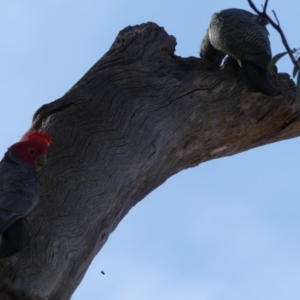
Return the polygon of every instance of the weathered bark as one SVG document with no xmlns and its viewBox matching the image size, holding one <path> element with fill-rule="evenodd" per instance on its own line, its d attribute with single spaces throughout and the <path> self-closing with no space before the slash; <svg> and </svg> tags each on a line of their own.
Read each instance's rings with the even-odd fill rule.
<svg viewBox="0 0 300 300">
<path fill-rule="evenodd" d="M 61 98 L 40 108 L 33 117 L 32 128 L 50 131 L 54 141 L 49 152 L 47 165 L 40 174 L 41 196 L 39 204 L 29 217 L 31 241 L 21 252 L 0 261 L 0 275 L 13 280 L 14 284 L 22 286 L 51 300 L 68 299 L 80 282 L 92 260 L 121 220 L 134 205 L 173 174 L 211 159 L 235 154 L 255 147 L 300 135 L 299 106 L 295 100 L 295 89 L 285 75 L 278 76 L 274 81 L 278 96 L 272 97 L 247 91 L 239 71 L 234 71 L 229 65 L 219 70 L 207 71 L 203 60 L 194 57 L 182 58 L 174 55 L 176 42 L 174 37 L 167 35 L 164 29 L 152 23 L 139 25 L 122 30 L 110 49 L 83 77 L 74 87 Z"/>
<path fill-rule="evenodd" d="M 19 289 L 6 282 L 6 281 L 1 278 L 0 279 L 0 299 L 3 300 L 44 300 L 44 298 L 43 298 L 38 295 L 29 294 L 23 289 Z"/>
</svg>

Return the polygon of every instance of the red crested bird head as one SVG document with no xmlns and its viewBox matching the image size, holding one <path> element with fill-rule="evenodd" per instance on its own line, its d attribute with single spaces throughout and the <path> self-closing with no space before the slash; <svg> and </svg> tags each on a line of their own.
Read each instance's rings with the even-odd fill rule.
<svg viewBox="0 0 300 300">
<path fill-rule="evenodd" d="M 50 135 L 44 131 L 33 131 L 28 133 L 27 133 L 21 138 L 20 142 L 27 141 L 31 141 L 35 140 L 40 142 L 44 142 L 47 146 L 50 146 L 52 142 L 52 139 Z"/>
<path fill-rule="evenodd" d="M 12 156 L 18 159 L 25 161 L 26 163 L 34 165 L 37 171 L 41 169 L 45 165 L 46 161 L 46 156 L 48 148 L 51 144 L 52 140 L 51 136 L 47 133 L 43 131 L 33 131 L 24 135 L 20 141 L 16 143 L 11 146 L 11 150 Z"/>
</svg>

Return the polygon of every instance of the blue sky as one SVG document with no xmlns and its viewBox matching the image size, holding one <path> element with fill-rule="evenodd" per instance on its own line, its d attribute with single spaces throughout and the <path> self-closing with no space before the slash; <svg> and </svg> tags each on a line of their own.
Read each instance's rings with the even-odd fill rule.
<svg viewBox="0 0 300 300">
<path fill-rule="evenodd" d="M 112 234 L 101 252 L 95 258 L 81 284 L 73 296 L 73 300 L 98 299 L 121 300 L 148 300 L 183 299 L 196 300 L 300 299 L 300 207 L 298 194 L 299 190 L 299 139 L 293 139 L 251 150 L 237 155 L 208 162 L 175 175 L 133 208 Z M 42 105 L 61 97 L 108 50 L 119 31 L 128 26 L 150 21 L 156 22 L 177 39 L 176 54 L 183 57 L 198 56 L 198 48 L 213 13 L 220 9 L 234 7 L 251 10 L 246 1 L 204 1 L 130 0 L 42 1 L 33 0 L 29 2 L 21 1 L 6 1 L 0 5 L 0 31 L 2 40 L 0 62 L 1 94 L 0 109 L 1 115 L 0 150 L 3 154 L 8 146 L 17 141 L 29 127 L 33 113 Z M 291 46 L 299 48 L 300 42 L 297 28 L 300 5 L 298 0 L 270 1 L 269 10 L 275 9 Z M 269 27 L 273 54 L 284 51 L 277 33 Z M 292 66 L 287 57 L 278 64 L 279 72 L 291 72 Z M 254 1 L 259 6 L 263 1 Z"/>
</svg>

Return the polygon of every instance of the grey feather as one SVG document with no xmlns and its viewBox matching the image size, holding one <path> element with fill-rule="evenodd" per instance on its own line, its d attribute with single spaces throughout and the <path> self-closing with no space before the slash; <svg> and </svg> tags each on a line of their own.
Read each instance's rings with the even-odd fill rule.
<svg viewBox="0 0 300 300">
<path fill-rule="evenodd" d="M 220 51 L 213 47 L 210 41 L 209 36 L 209 29 L 207 29 L 207 30 L 204 37 L 203 38 L 200 47 L 200 54 L 201 58 L 205 59 L 205 60 L 209 61 L 212 67 L 216 67 L 220 66 L 221 63 L 226 54 L 224 52 Z"/>
<path fill-rule="evenodd" d="M 9 148 L 4 157 L 0 163 L 0 234 L 1 234 L 18 219 L 26 217 L 31 211 L 37 203 L 39 199 L 39 187 L 34 168 L 30 165 L 23 161 L 18 160 L 11 156 L 11 152 Z"/>
<path fill-rule="evenodd" d="M 208 37 L 206 37 L 210 42 L 213 48 L 226 54 L 233 56 L 239 63 L 243 71 L 247 87 L 252 91 L 261 92 L 267 94 L 272 94 L 272 89 L 270 77 L 267 71 L 267 66 L 272 56 L 269 38 L 269 34 L 265 26 L 268 24 L 267 20 L 249 12 L 241 9 L 226 9 L 213 14 L 208 30 Z M 213 50 L 210 50 L 211 55 L 214 55 Z"/>
</svg>

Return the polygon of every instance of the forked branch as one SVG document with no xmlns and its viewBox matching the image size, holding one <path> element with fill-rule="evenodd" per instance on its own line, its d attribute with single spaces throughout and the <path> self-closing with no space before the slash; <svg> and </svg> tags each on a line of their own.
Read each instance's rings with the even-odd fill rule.
<svg viewBox="0 0 300 300">
<path fill-rule="evenodd" d="M 298 63 L 295 58 L 293 54 L 296 50 L 290 48 L 290 47 L 285 36 L 281 27 L 280 24 L 279 20 L 275 11 L 273 9 L 272 11 L 274 15 L 276 22 L 267 14 L 267 10 L 268 0 L 265 0 L 265 2 L 263 6 L 263 10 L 262 11 L 258 10 L 258 9 L 251 0 L 248 0 L 248 2 L 251 8 L 260 16 L 268 20 L 268 21 L 271 25 L 280 35 L 281 36 L 282 42 L 294 65 Z"/>
</svg>

